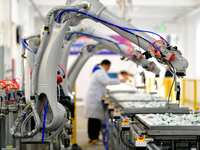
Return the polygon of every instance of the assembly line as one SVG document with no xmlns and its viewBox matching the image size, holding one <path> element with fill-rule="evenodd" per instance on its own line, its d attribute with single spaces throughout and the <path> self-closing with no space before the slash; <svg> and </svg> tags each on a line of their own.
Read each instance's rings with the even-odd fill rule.
<svg viewBox="0 0 200 150">
<path fill-rule="evenodd" d="M 147 84 L 142 88 L 127 90 L 108 90 L 106 94 L 102 96 L 101 102 L 104 109 L 104 117 L 102 131 L 102 136 L 103 144 L 106 150 L 177 150 L 186 150 L 190 149 L 195 145 L 197 150 L 199 150 L 200 132 L 200 115 L 181 103 L 181 87 L 179 79 L 185 76 L 189 62 L 184 57 L 181 52 L 176 46 L 172 45 L 159 34 L 149 31 L 137 29 L 136 27 L 112 13 L 99 0 L 68 0 L 61 6 L 56 6 L 47 13 L 45 19 L 45 23 L 40 34 L 31 35 L 21 39 L 21 75 L 20 79 L 7 79 L 0 81 L 0 149 L 7 148 L 11 144 L 13 149 L 20 150 L 29 150 L 33 149 L 42 150 L 60 150 L 81 149 L 76 143 L 70 142 L 74 135 L 73 131 L 74 127 L 73 122 L 76 118 L 75 111 L 76 105 L 75 101 L 76 97 L 74 90 L 75 84 L 82 69 L 88 60 L 103 49 L 106 49 L 120 55 L 122 60 L 131 62 L 154 74 L 155 81 L 159 75 L 161 70 L 154 62 L 147 59 L 151 58 L 155 58 L 160 64 L 172 67 L 173 81 L 168 98 L 163 98 L 158 96 L 153 93 L 145 93 L 143 89 L 147 88 Z M 83 21 L 89 19 L 106 26 L 145 51 L 144 53 L 132 45 L 121 43 L 114 39 L 101 33 L 101 30 L 97 30 Z M 80 52 L 70 67 L 68 67 L 70 52 L 74 42 L 83 36 L 91 39 L 94 41 L 83 45 Z M 175 90 L 175 103 L 170 98 L 171 90 Z M 151 34 L 156 35 L 157 39 L 151 38 Z"/>
</svg>

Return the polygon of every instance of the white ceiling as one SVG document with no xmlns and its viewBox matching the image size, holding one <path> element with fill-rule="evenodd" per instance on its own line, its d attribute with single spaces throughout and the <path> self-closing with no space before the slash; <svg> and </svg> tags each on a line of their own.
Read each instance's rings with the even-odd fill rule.
<svg viewBox="0 0 200 150">
<path fill-rule="evenodd" d="M 199 7 L 200 5 L 200 0 L 132 0 L 132 5 L 129 10 L 129 12 L 127 9 L 127 19 L 132 18 L 130 19 L 134 20 L 134 18 L 153 19 L 158 19 L 163 20 L 166 22 L 173 22 L 185 15 L 193 11 Z M 66 0 L 33 0 L 35 3 L 39 8 L 43 15 L 44 16 L 46 15 L 49 10 L 53 7 L 65 4 Z M 110 11 L 114 13 L 119 15 L 119 7 L 117 3 L 117 0 L 100 0 Z M 33 7 L 29 1 L 25 1 L 31 6 L 29 7 Z M 36 14 L 35 12 L 36 16 L 37 18 L 37 12 Z"/>
<path fill-rule="evenodd" d="M 133 5 L 136 6 L 174 6 L 172 7 L 177 6 L 187 6 L 185 7 L 192 6 L 196 6 L 200 4 L 200 1 L 198 0 L 132 0 Z M 39 6 L 56 6 L 65 4 L 66 0 L 34 0 L 35 3 Z M 118 0 L 100 0 L 100 2 L 101 2 L 106 6 L 110 6 L 110 5 L 112 6 L 117 5 L 116 2 Z"/>
</svg>

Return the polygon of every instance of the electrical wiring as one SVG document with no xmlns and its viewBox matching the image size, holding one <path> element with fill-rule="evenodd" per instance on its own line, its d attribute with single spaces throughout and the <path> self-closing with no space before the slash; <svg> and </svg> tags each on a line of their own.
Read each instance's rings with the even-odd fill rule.
<svg viewBox="0 0 200 150">
<path fill-rule="evenodd" d="M 74 32 L 71 34 L 70 35 L 67 40 L 68 42 L 72 36 L 72 35 L 76 34 L 80 34 L 91 37 L 103 40 L 105 40 L 112 43 L 116 45 L 122 54 L 127 57 L 127 56 L 132 57 L 134 56 L 132 55 L 128 55 L 123 52 L 119 46 L 119 44 L 123 44 L 122 43 L 118 43 L 114 42 L 111 40 L 104 38 L 91 35 L 86 33 L 80 32 Z"/>
<path fill-rule="evenodd" d="M 6 84 L 9 86 L 13 86 L 10 88 L 8 89 L 16 89 L 18 88 L 14 85 L 16 84 L 10 83 Z"/>
<path fill-rule="evenodd" d="M 167 45 L 171 45 L 166 41 L 168 40 L 166 40 L 160 35 L 156 33 L 151 31 L 142 30 L 136 29 L 126 28 L 124 29 L 131 30 L 138 32 L 143 32 L 150 33 L 156 35 L 165 41 Z"/>
<path fill-rule="evenodd" d="M 7 85 L 4 81 L 0 81 L 0 84 L 4 84 L 5 86 L 5 90 L 8 90 L 8 86 Z M 3 87 L 2 86 L 2 88 L 3 88 Z"/>
<path fill-rule="evenodd" d="M 62 66 L 62 67 L 64 71 L 64 75 L 66 72 L 64 65 L 60 63 L 57 64 L 61 66 Z"/>
<path fill-rule="evenodd" d="M 33 66 L 30 70 L 30 79 L 32 76 L 32 72 Z"/>
<path fill-rule="evenodd" d="M 18 80 L 20 84 L 20 78 L 15 78 L 13 79 L 14 81 Z"/>
<path fill-rule="evenodd" d="M 19 84 L 14 80 L 8 79 L 3 80 L 1 81 L 7 82 L 11 82 L 15 84 L 16 84 L 17 88 L 16 86 L 17 90 L 19 88 Z"/>
<path fill-rule="evenodd" d="M 156 53 L 158 53 L 158 48 L 156 52 L 154 52 L 154 50 L 152 48 L 152 44 L 150 46 L 151 51 L 156 55 L 160 57 L 162 56 Z M 154 45 L 155 43 L 163 41 L 162 37 L 161 40 L 157 40 L 153 42 Z M 158 47 L 161 48 L 163 46 Z"/>
<path fill-rule="evenodd" d="M 66 19 L 63 23 L 65 23 L 67 20 L 75 18 L 80 16 L 82 15 L 76 15 L 78 16 L 74 16 Z"/>
<path fill-rule="evenodd" d="M 109 133 L 111 129 L 111 128 L 115 127 L 115 125 L 111 125 L 113 126 L 110 126 L 107 132 L 107 140 L 106 145 L 107 143 L 106 150 L 109 150 L 108 143 Z"/>
<path fill-rule="evenodd" d="M 114 121 L 115 128 L 116 128 L 119 133 L 119 129 L 117 128 L 116 121 Z"/>
<path fill-rule="evenodd" d="M 106 120 L 104 124 L 103 123 L 102 132 L 103 144 L 105 149 L 106 149 L 106 145 L 105 138 L 104 130 L 106 127 L 106 125 L 109 120 Z"/>
<path fill-rule="evenodd" d="M 174 74 L 171 70 L 165 67 L 164 65 L 160 64 L 162 66 L 172 73 L 173 74 Z"/>
<path fill-rule="evenodd" d="M 88 14 L 84 12 L 77 10 L 72 9 L 69 9 L 65 10 L 61 12 L 60 12 L 58 16 L 59 16 L 58 19 L 58 23 L 60 22 L 60 18 L 63 13 L 67 11 L 70 12 L 75 12 L 80 13 L 87 16 L 99 21 L 99 22 L 103 22 L 102 23 L 110 25 L 118 28 L 119 29 L 120 29 L 126 32 L 136 36 L 142 39 L 151 44 L 157 49 L 161 52 L 159 48 L 154 44 L 148 40 L 140 36 L 135 34 L 135 33 L 129 31 L 129 29 L 132 30 L 132 29 L 119 26 L 106 21 L 96 17 L 90 14 Z M 159 37 L 161 37 L 160 35 Z"/>
<path fill-rule="evenodd" d="M 189 150 L 191 150 L 193 146 L 197 146 L 197 144 L 192 144 L 189 148 Z"/>
<path fill-rule="evenodd" d="M 40 114 L 40 118 L 43 110 L 43 109 L 45 97 L 44 96 L 42 106 Z"/>
<path fill-rule="evenodd" d="M 22 38 L 21 37 L 21 42 L 24 48 L 28 49 L 32 54 L 36 55 L 36 53 L 31 50 L 28 46 L 28 43 Z"/>
<path fill-rule="evenodd" d="M 173 77 L 173 82 L 171 86 L 170 90 L 167 101 L 169 102 L 170 97 L 173 86 L 176 79 L 175 80 L 175 75 L 174 68 L 170 62 L 169 63 L 173 69 L 173 75 L 174 79 Z"/>
<path fill-rule="evenodd" d="M 136 150 L 135 149 L 135 147 L 132 147 L 127 144 L 123 141 L 122 133 L 122 129 L 120 132 L 120 137 L 123 144 L 130 149 Z"/>
<path fill-rule="evenodd" d="M 65 72 L 61 65 L 58 64 L 58 65 L 62 71 L 65 77 Z"/>
<path fill-rule="evenodd" d="M 47 101 L 44 114 L 43 127 L 42 140 L 43 141 L 44 141 L 45 127 L 46 116 L 48 105 L 48 101 L 49 103 L 48 99 Z"/>
</svg>

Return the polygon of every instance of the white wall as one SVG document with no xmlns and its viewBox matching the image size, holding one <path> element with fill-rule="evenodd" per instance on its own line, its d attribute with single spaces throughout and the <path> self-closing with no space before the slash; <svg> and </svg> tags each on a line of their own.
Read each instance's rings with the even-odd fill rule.
<svg viewBox="0 0 200 150">
<path fill-rule="evenodd" d="M 5 71 L 10 70 L 11 68 L 11 61 L 13 58 L 15 62 L 14 65 L 15 69 L 14 70 L 14 77 L 20 77 L 20 69 L 21 49 L 21 44 L 17 44 L 16 39 L 16 30 L 17 26 L 21 27 L 21 38 L 25 36 L 29 36 L 35 33 L 34 28 L 35 30 L 34 23 L 34 12 L 33 8 L 29 5 L 29 1 L 25 0 L 0 0 L 0 33 L 2 34 L 2 38 L 0 40 L 0 45 L 2 45 L 6 47 L 5 56 Z M 5 77 L 10 78 L 11 78 L 11 72 L 7 72 L 9 73 L 5 73 Z"/>
<path fill-rule="evenodd" d="M 12 42 L 11 51 L 12 57 L 15 61 L 15 77 L 21 78 L 20 77 L 20 71 L 21 63 L 20 65 L 21 59 L 21 50 L 22 48 L 21 41 L 19 45 L 16 42 L 16 29 L 19 25 L 20 29 L 20 39 L 28 36 L 35 35 L 34 15 L 34 9 L 29 5 L 29 1 L 25 0 L 21 0 L 17 1 L 16 0 L 12 0 L 12 12 L 11 10 L 12 16 L 12 32 Z"/>
<path fill-rule="evenodd" d="M 0 40 L 0 45 L 2 45 L 6 47 L 10 47 L 11 43 L 11 29 L 10 31 L 11 27 L 11 0 L 1 0 L 0 3 L 0 33 L 2 34 L 2 38 Z"/>
<path fill-rule="evenodd" d="M 180 23 L 179 25 L 180 27 L 179 32 L 180 30 L 179 38 L 180 36 L 179 44 L 180 48 L 183 53 L 183 56 L 187 59 L 189 63 L 189 68 L 188 66 L 186 78 L 193 79 L 200 79 L 200 76 L 197 76 L 196 73 L 196 67 L 200 65 L 196 63 L 196 60 L 199 59 L 199 56 L 196 56 L 196 46 L 197 42 L 200 42 L 200 41 L 196 41 L 196 28 L 197 22 L 200 18 L 200 12 L 197 13 L 191 16 L 183 18 Z M 200 49 L 199 50 L 200 52 Z"/>
</svg>

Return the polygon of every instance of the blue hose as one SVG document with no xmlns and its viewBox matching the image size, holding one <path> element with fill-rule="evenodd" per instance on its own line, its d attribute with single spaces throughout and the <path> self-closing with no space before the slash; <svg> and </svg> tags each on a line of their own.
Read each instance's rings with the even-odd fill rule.
<svg viewBox="0 0 200 150">
<path fill-rule="evenodd" d="M 192 144 L 189 149 L 190 150 L 191 150 L 192 147 L 196 145 L 197 144 Z"/>
<path fill-rule="evenodd" d="M 72 35 L 76 34 L 80 34 L 91 37 L 103 40 L 105 40 L 112 43 L 116 45 L 120 51 L 124 56 L 130 56 L 132 55 L 128 55 L 123 52 L 119 46 L 119 44 L 123 44 L 121 43 L 117 43 L 111 40 L 104 38 L 91 35 L 86 33 L 80 32 L 74 32 L 71 34 L 70 35 L 67 40 L 68 41 L 69 41 Z"/>
<path fill-rule="evenodd" d="M 36 53 L 31 50 L 28 46 L 28 43 L 22 38 L 21 37 L 21 42 L 24 48 L 28 49 L 32 54 L 36 55 Z"/>
<path fill-rule="evenodd" d="M 100 21 L 109 25 L 111 25 L 120 29 L 127 32 L 128 33 L 132 34 L 146 41 L 152 45 L 161 52 L 159 48 L 154 44 L 148 40 L 142 37 L 135 34 L 135 33 L 128 31 L 131 30 L 136 30 L 140 32 L 146 32 L 148 31 L 146 31 L 135 29 L 128 28 L 119 26 L 114 24 L 101 19 L 94 16 L 90 14 L 88 14 L 84 12 L 77 10 L 72 9 L 69 9 L 65 10 L 59 13 L 58 17 L 57 15 L 58 19 L 58 23 L 60 22 L 60 18 L 63 13 L 67 11 L 75 12 L 80 13 L 84 15 L 88 16 L 96 20 Z M 149 33 L 151 33 L 159 36 L 160 37 L 169 45 L 169 43 L 163 38 L 159 35 L 153 32 L 149 31 L 148 32 Z"/>
<path fill-rule="evenodd" d="M 58 65 L 62 71 L 65 77 L 65 73 L 64 70 L 61 65 L 58 64 Z"/>
<path fill-rule="evenodd" d="M 104 130 L 106 127 L 106 125 L 109 120 L 106 120 L 104 124 L 103 123 L 102 131 L 102 135 L 104 147 L 106 150 L 106 146 L 105 137 Z"/>
<path fill-rule="evenodd" d="M 48 99 L 47 101 L 44 114 L 43 127 L 42 140 L 43 141 L 44 141 L 45 127 L 46 116 L 48 105 L 48 101 L 49 103 Z"/>
<path fill-rule="evenodd" d="M 108 145 L 109 132 L 111 128 L 115 127 L 115 125 L 114 125 L 110 126 L 110 127 L 107 132 L 107 144 L 106 142 L 107 145 L 106 150 L 109 150 Z"/>
</svg>

